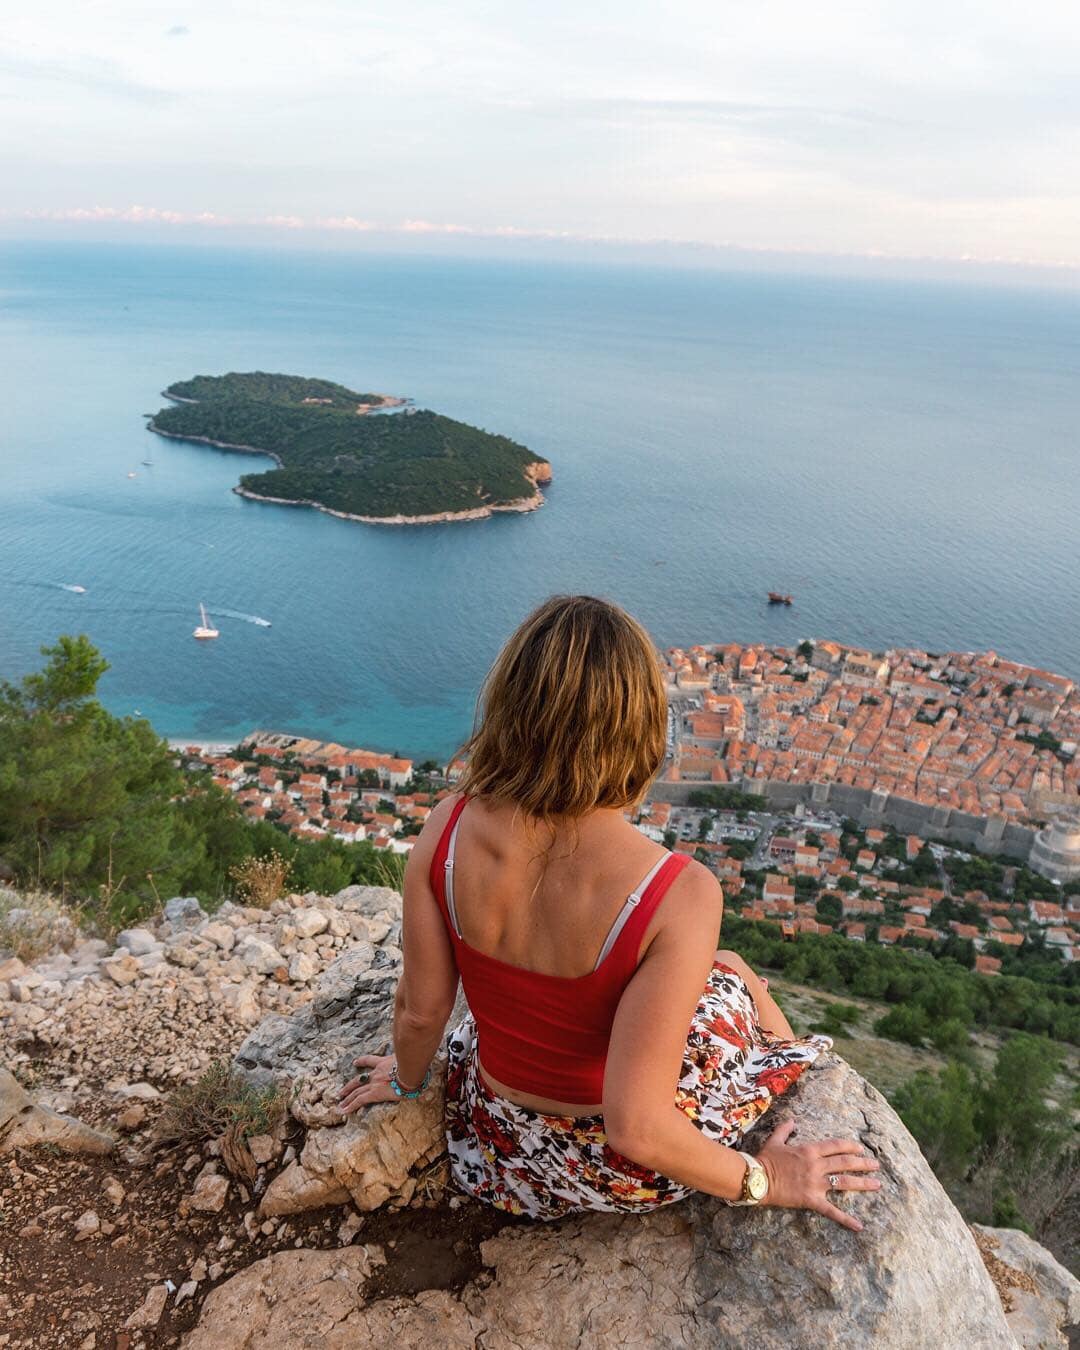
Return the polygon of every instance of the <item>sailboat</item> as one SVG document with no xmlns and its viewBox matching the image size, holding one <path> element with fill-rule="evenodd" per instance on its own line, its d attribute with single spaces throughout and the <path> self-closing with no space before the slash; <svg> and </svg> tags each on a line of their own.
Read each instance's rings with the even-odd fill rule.
<svg viewBox="0 0 1080 1350">
<path fill-rule="evenodd" d="M 201 602 L 199 608 L 200 608 L 201 623 L 193 630 L 193 637 L 197 639 L 216 639 L 219 635 L 219 630 L 211 626 L 205 607 Z"/>
</svg>

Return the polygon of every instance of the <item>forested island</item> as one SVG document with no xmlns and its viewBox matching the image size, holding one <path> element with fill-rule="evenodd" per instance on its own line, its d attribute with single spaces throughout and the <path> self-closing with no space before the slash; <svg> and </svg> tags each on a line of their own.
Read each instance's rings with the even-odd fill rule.
<svg viewBox="0 0 1080 1350">
<path fill-rule="evenodd" d="M 234 451 L 265 454 L 276 462 L 277 468 L 243 475 L 234 491 L 251 499 L 314 507 L 342 517 L 370 523 L 411 524 L 487 517 L 497 511 L 530 511 L 543 504 L 539 485 L 551 481 L 551 466 L 521 444 L 430 411 L 404 408 L 405 400 L 375 393 L 360 393 L 330 381 L 290 375 L 253 372 L 197 377 L 170 385 L 162 394 L 175 404 L 152 417 L 147 426 L 160 435 L 199 442 Z M 370 415 L 388 409 L 401 409 L 391 415 Z"/>
</svg>

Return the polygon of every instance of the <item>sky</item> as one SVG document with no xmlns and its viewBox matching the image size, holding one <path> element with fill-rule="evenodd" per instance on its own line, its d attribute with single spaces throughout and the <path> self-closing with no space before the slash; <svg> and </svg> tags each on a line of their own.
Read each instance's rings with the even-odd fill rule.
<svg viewBox="0 0 1080 1350">
<path fill-rule="evenodd" d="M 31 7 L 0 0 L 0 227 L 7 235 L 292 238 L 314 245 L 369 247 L 389 239 L 440 245 L 633 247 L 962 261 L 1080 269 L 1080 7 L 1064 0 L 853 0 L 665 0 L 575 0 L 455 0 L 454 5 L 413 0 L 174 0 L 39 0 Z"/>
</svg>

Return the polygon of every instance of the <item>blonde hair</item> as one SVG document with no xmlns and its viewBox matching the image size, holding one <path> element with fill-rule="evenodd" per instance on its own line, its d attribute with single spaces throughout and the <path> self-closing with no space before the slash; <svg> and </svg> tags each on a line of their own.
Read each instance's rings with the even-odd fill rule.
<svg viewBox="0 0 1080 1350">
<path fill-rule="evenodd" d="M 597 808 L 626 808 L 638 805 L 663 762 L 666 748 L 667 703 L 659 655 L 646 630 L 619 606 L 595 597 L 556 595 L 536 608 L 505 643 L 483 684 L 474 731 L 460 752 L 469 759 L 458 787 L 467 794 L 503 801 L 554 829 L 554 817 L 574 821 Z"/>
</svg>

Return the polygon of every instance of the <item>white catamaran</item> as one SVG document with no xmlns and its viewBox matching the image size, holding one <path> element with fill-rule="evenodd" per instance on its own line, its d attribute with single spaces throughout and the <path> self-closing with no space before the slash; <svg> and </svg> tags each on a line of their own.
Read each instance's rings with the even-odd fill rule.
<svg viewBox="0 0 1080 1350">
<path fill-rule="evenodd" d="M 193 637 L 197 639 L 216 639 L 219 635 L 219 630 L 211 626 L 205 607 L 201 602 L 199 608 L 200 608 L 201 623 L 193 630 Z"/>
</svg>

